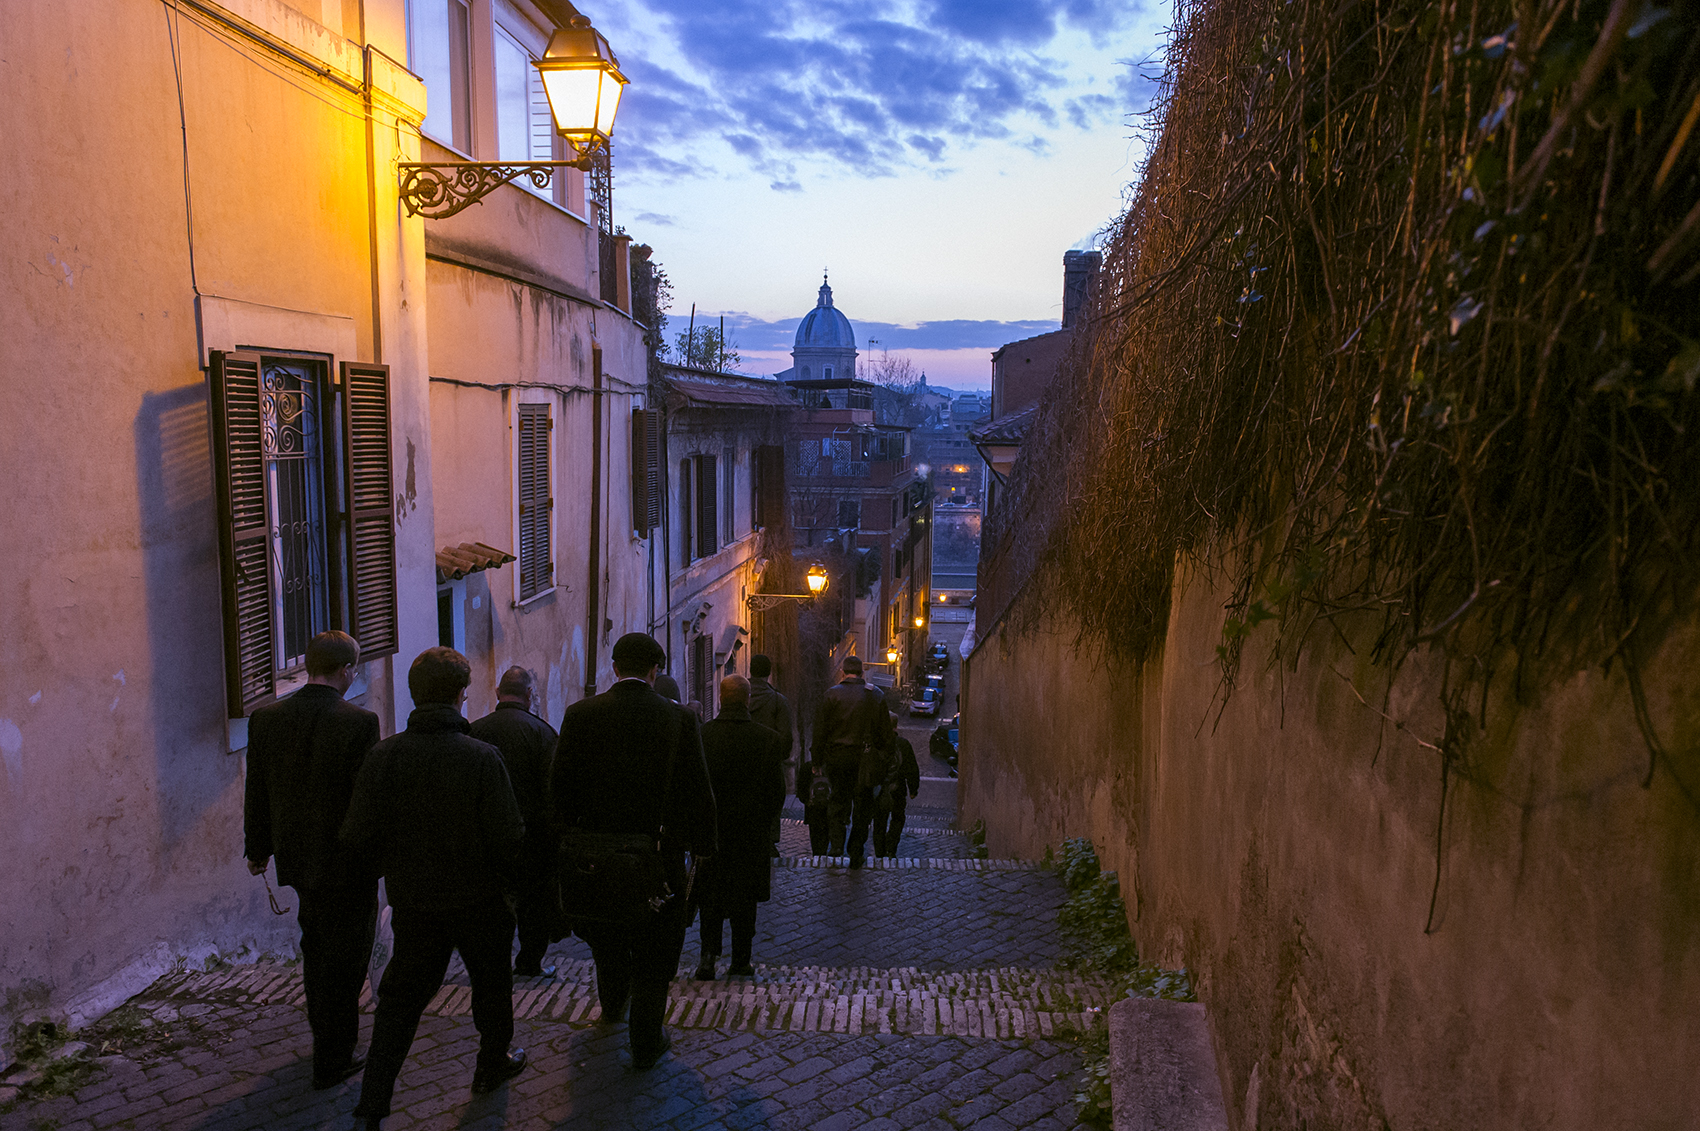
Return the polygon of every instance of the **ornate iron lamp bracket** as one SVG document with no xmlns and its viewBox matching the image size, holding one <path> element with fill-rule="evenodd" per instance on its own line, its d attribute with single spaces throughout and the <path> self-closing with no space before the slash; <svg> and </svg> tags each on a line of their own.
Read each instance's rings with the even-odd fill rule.
<svg viewBox="0 0 1700 1131">
<path fill-rule="evenodd" d="M 747 595 L 746 602 L 751 612 L 766 612 L 783 604 L 788 601 L 796 601 L 802 603 L 809 603 L 815 601 L 817 594 L 782 594 L 756 593 Z"/>
<path fill-rule="evenodd" d="M 410 214 L 438 220 L 451 216 L 477 202 L 501 185 L 525 175 L 538 190 L 549 187 L 555 169 L 569 167 L 589 172 L 595 166 L 595 152 L 587 152 L 574 159 L 504 163 L 458 162 L 399 162 L 400 198 Z"/>
</svg>

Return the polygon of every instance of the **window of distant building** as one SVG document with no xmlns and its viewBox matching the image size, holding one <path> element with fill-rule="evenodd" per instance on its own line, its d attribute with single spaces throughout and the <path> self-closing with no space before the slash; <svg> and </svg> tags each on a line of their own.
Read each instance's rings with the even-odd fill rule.
<svg viewBox="0 0 1700 1131">
<path fill-rule="evenodd" d="M 830 366 L 823 366 L 823 380 L 831 380 L 833 377 L 833 368 Z"/>
<path fill-rule="evenodd" d="M 806 365 L 801 367 L 800 372 L 800 377 L 802 380 L 806 380 L 810 379 L 810 368 Z"/>
<path fill-rule="evenodd" d="M 472 152 L 469 10 L 464 0 L 407 0 L 409 67 L 425 81 L 428 93 L 428 112 L 422 126 L 423 131 L 435 140 L 466 155 Z"/>
</svg>

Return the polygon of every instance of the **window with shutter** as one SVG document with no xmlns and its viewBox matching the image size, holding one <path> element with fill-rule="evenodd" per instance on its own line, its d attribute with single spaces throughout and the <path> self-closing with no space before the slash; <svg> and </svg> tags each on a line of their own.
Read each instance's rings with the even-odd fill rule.
<svg viewBox="0 0 1700 1131">
<path fill-rule="evenodd" d="M 212 411 L 221 551 L 227 697 L 231 717 L 241 717 L 274 698 L 276 686 L 272 589 L 268 549 L 270 533 L 266 497 L 260 397 L 261 358 L 256 354 L 214 351 L 211 360 Z"/>
<path fill-rule="evenodd" d="M 755 468 L 755 522 L 757 526 L 765 526 L 780 521 L 785 485 L 785 448 L 777 445 L 764 445 L 757 449 L 753 461 Z"/>
<path fill-rule="evenodd" d="M 632 481 L 633 529 L 642 537 L 648 537 L 653 530 L 660 525 L 662 500 L 660 436 L 660 412 L 635 408 L 632 413 Z"/>
<path fill-rule="evenodd" d="M 518 563 L 520 580 L 519 600 L 527 600 L 553 587 L 551 539 L 552 500 L 550 470 L 550 413 L 547 404 L 520 404 L 518 408 L 518 472 L 519 538 Z"/>
<path fill-rule="evenodd" d="M 399 647 L 396 584 L 395 536 L 389 369 L 387 365 L 345 362 L 341 368 L 344 391 L 344 453 L 348 514 L 348 630 L 359 643 L 363 660 L 392 655 Z"/>
<path fill-rule="evenodd" d="M 728 545 L 735 541 L 738 535 L 735 526 L 736 452 L 728 448 L 725 454 L 724 477 L 724 486 L 722 497 L 724 514 L 723 521 L 724 533 L 723 542 Z"/>
<path fill-rule="evenodd" d="M 692 474 L 692 460 L 688 458 L 680 460 L 678 508 L 680 541 L 680 566 L 687 566 L 694 560 L 692 554 L 695 509 L 693 505 Z"/>
<path fill-rule="evenodd" d="M 718 550 L 717 494 L 719 490 L 716 456 L 699 454 L 696 458 L 696 500 L 698 516 L 695 551 L 697 557 L 709 557 Z"/>
</svg>

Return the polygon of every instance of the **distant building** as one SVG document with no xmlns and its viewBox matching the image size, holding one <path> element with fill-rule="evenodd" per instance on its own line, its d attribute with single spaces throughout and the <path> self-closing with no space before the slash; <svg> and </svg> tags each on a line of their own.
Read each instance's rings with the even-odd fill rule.
<svg viewBox="0 0 1700 1131">
<path fill-rule="evenodd" d="M 1091 296 L 1102 257 L 1098 251 L 1070 251 L 1064 254 L 1064 299 L 1062 329 L 1004 345 L 992 354 L 993 370 L 989 417 L 975 424 L 972 439 L 984 461 L 982 504 L 988 513 L 996 509 L 997 496 L 1014 462 L 1040 400 L 1064 362 L 1084 308 Z"/>
</svg>

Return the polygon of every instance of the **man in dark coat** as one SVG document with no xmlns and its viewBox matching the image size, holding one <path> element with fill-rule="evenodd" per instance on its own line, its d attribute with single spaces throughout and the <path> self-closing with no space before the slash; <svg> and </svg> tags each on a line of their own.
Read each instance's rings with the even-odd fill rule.
<svg viewBox="0 0 1700 1131">
<path fill-rule="evenodd" d="M 408 670 L 408 687 L 415 704 L 405 731 L 376 745 L 363 765 L 340 837 L 345 845 L 379 862 L 393 911 L 394 953 L 380 984 L 367 1066 L 354 1114 L 374 1130 L 389 1113 L 395 1084 L 425 1007 L 440 988 L 453 952 L 459 951 L 470 980 L 472 1015 L 481 1042 L 471 1089 L 487 1093 L 525 1067 L 526 1053 L 508 1048 L 513 1034 L 511 950 L 515 924 L 506 897 L 525 828 L 499 750 L 472 737 L 460 710 L 471 675 L 467 659 L 451 648 L 433 647 L 418 655 Z"/>
<path fill-rule="evenodd" d="M 795 777 L 795 767 L 791 760 L 795 742 L 794 714 L 788 699 L 768 682 L 772 672 L 772 660 L 762 653 L 751 657 L 750 672 L 749 713 L 753 721 L 775 732 L 782 739 L 781 762 L 787 790 L 792 787 Z M 771 835 L 776 856 L 780 836 L 779 817 L 776 813 L 771 824 Z"/>
<path fill-rule="evenodd" d="M 552 939 L 558 896 L 556 873 L 556 839 L 553 832 L 549 783 L 559 736 L 546 721 L 534 714 L 534 677 L 524 667 L 511 666 L 498 681 L 496 710 L 471 724 L 471 737 L 495 746 L 501 753 L 526 829 L 521 849 L 515 892 L 519 950 L 513 964 L 516 976 L 553 977 L 556 967 L 541 965 L 544 953 Z"/>
<path fill-rule="evenodd" d="M 843 660 L 841 681 L 826 692 L 814 722 L 811 749 L 812 770 L 829 778 L 832 794 L 829 804 L 831 854 L 840 856 L 846 848 L 846 828 L 849 824 L 848 850 L 851 868 L 863 868 L 876 784 L 884 780 L 894 749 L 895 734 L 883 693 L 864 684 L 861 658 L 851 655 Z"/>
<path fill-rule="evenodd" d="M 781 754 L 785 746 L 778 734 L 753 720 L 748 705 L 752 685 L 739 675 L 728 675 L 719 682 L 721 709 L 716 718 L 702 727 L 702 742 L 716 806 L 719 850 L 706 874 L 698 877 L 702 886 L 701 953 L 696 979 L 713 981 L 726 918 L 731 919 L 732 947 L 729 976 L 754 976 L 751 956 L 758 904 L 771 897 L 771 825 L 782 808 L 785 794 Z"/>
<path fill-rule="evenodd" d="M 891 858 L 896 856 L 896 848 L 905 823 L 907 800 L 917 797 L 920 779 L 918 763 L 912 743 L 899 732 L 896 739 L 897 758 L 887 778 L 880 786 L 876 795 L 871 835 L 876 856 Z M 893 714 L 894 732 L 896 718 Z"/>
<path fill-rule="evenodd" d="M 616 641 L 611 657 L 617 680 L 609 691 L 569 706 L 562 719 L 553 783 L 554 813 L 557 829 L 659 837 L 668 884 L 675 895 L 643 929 L 581 922 L 574 929 L 592 948 L 603 1018 L 613 1021 L 629 1010 L 628 1034 L 634 1069 L 651 1068 L 671 1045 L 663 1025 L 668 987 L 677 968 L 687 925 L 685 852 L 711 857 L 716 845 L 715 805 L 706 770 L 696 715 L 659 695 L 652 686 L 666 655 L 658 642 L 643 633 L 628 633 Z"/>
<path fill-rule="evenodd" d="M 249 722 L 245 803 L 245 854 L 251 874 L 263 875 L 269 858 L 276 855 L 278 883 L 296 888 L 308 1020 L 313 1037 L 313 1087 L 331 1088 L 359 1070 L 364 1060 L 354 1056 L 358 1033 L 359 997 L 372 947 L 376 911 L 376 872 L 365 861 L 343 849 L 337 838 L 363 759 L 381 737 L 377 715 L 342 700 L 354 678 L 360 650 L 352 637 L 334 629 L 315 636 L 306 647 L 307 684 L 288 698 L 255 711 Z"/>
</svg>

